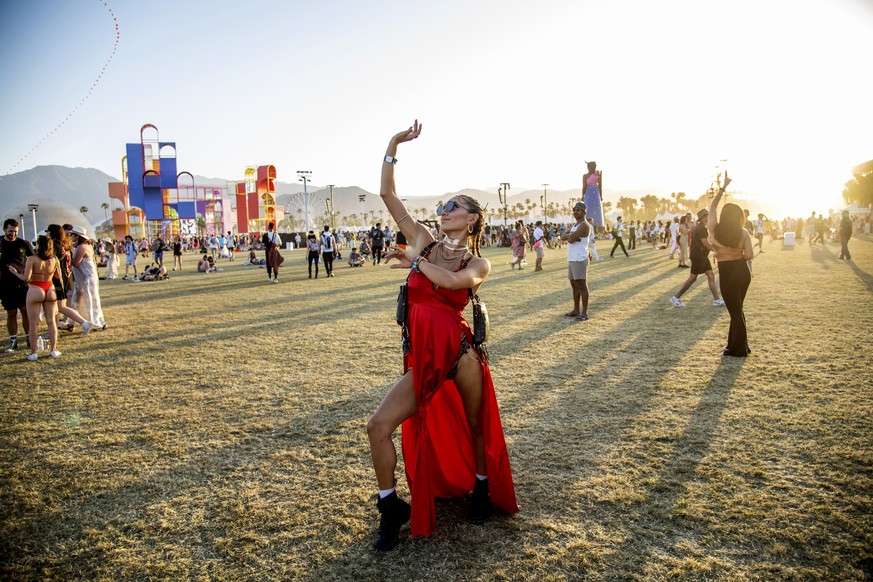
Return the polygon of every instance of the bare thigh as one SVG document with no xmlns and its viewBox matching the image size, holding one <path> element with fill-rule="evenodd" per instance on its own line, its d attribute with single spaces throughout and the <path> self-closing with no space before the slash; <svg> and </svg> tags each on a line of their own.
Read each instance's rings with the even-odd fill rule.
<svg viewBox="0 0 873 582">
<path fill-rule="evenodd" d="M 468 424 L 478 434 L 480 425 L 480 415 L 483 396 L 483 376 L 482 365 L 475 351 L 471 348 L 462 356 L 454 379 L 463 403 Z"/>
<path fill-rule="evenodd" d="M 404 421 L 416 413 L 417 407 L 411 368 L 396 382 L 383 399 L 372 416 L 368 424 L 370 428 L 378 427 L 390 434 Z"/>
</svg>

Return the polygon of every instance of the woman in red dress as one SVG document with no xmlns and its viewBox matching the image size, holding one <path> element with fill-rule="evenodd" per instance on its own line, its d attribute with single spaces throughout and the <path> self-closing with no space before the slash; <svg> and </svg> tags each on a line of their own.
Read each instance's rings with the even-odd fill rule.
<svg viewBox="0 0 873 582">
<path fill-rule="evenodd" d="M 404 372 L 382 401 L 367 425 L 373 463 L 380 492 L 377 506 L 382 518 L 374 548 L 387 551 L 397 544 L 400 527 L 411 518 L 411 535 L 427 536 L 436 531 L 434 497 L 460 497 L 472 491 L 468 522 L 483 524 L 493 506 L 507 513 L 518 512 L 510 466 L 492 380 L 484 351 L 472 347 L 472 331 L 462 314 L 471 294 L 475 294 L 490 272 L 490 262 L 478 256 L 480 238 L 484 222 L 484 210 L 475 199 L 460 194 L 438 208 L 443 238 L 437 242 L 426 228 L 412 219 L 395 191 L 394 168 L 398 144 L 416 139 L 422 130 L 416 119 L 414 126 L 391 137 L 382 166 L 380 195 L 407 242 L 408 249 L 391 248 L 386 256 L 400 261 L 391 268 L 409 269 L 407 330 L 409 339 L 404 357 Z M 403 453 L 412 506 L 399 498 L 394 488 L 397 454 L 390 436 L 401 423 Z"/>
</svg>

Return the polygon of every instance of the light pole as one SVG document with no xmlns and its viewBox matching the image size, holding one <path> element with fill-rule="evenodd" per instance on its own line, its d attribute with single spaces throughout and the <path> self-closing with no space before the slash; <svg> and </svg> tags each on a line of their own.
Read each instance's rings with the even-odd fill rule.
<svg viewBox="0 0 873 582">
<path fill-rule="evenodd" d="M 307 187 L 307 183 L 311 178 L 312 171 L 296 171 L 299 177 L 299 181 L 302 181 L 304 185 L 304 210 L 305 230 L 308 234 L 310 224 L 309 221 L 308 205 L 309 199 Z"/>
<path fill-rule="evenodd" d="M 32 215 L 33 226 L 34 238 L 36 235 L 37 231 L 35 215 L 38 209 L 39 204 L 28 204 L 28 210 L 31 211 Z"/>
<path fill-rule="evenodd" d="M 330 192 L 329 205 L 330 220 L 331 224 L 331 229 L 333 230 L 335 229 L 334 218 L 334 213 L 333 208 L 334 210 L 333 199 L 333 192 L 334 184 L 328 184 L 327 186 Z"/>
<path fill-rule="evenodd" d="M 541 199 L 541 204 L 543 209 L 544 217 L 544 223 L 548 221 L 548 217 L 546 213 L 547 199 L 547 191 L 548 183 L 543 183 L 542 185 L 544 189 L 544 193 Z"/>
<path fill-rule="evenodd" d="M 499 189 L 498 188 L 499 199 L 504 211 L 504 227 L 507 227 L 508 196 L 507 192 L 510 188 L 510 183 L 501 183 Z"/>
</svg>

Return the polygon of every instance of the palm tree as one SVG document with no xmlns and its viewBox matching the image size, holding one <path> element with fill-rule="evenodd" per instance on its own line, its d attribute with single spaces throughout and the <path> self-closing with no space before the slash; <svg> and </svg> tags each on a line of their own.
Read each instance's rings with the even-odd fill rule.
<svg viewBox="0 0 873 582">
<path fill-rule="evenodd" d="M 87 214 L 89 210 L 87 206 L 81 206 L 79 210 L 81 214 Z"/>
<path fill-rule="evenodd" d="M 621 211 L 624 217 L 629 220 L 633 218 L 634 211 L 636 210 L 637 200 L 633 198 L 624 197 L 620 197 L 616 207 Z"/>
<path fill-rule="evenodd" d="M 105 220 L 108 221 L 108 212 L 107 212 L 110 207 L 108 203 L 106 202 L 105 202 L 101 204 L 101 208 L 104 209 Z"/>
<path fill-rule="evenodd" d="M 205 231 L 206 227 L 206 223 L 205 219 L 202 215 L 198 215 L 195 221 L 199 237 L 200 236 L 204 236 Z"/>
<path fill-rule="evenodd" d="M 658 197 L 651 195 L 646 195 L 641 198 L 641 201 L 644 207 L 644 216 L 645 220 L 654 220 L 656 216 L 657 212 Z"/>
</svg>

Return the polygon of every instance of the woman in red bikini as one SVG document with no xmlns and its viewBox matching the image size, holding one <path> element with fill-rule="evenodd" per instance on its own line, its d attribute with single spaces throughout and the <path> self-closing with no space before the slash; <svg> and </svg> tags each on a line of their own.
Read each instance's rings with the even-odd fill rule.
<svg viewBox="0 0 873 582">
<path fill-rule="evenodd" d="M 29 321 L 29 337 L 31 353 L 26 359 L 33 361 L 37 360 L 39 316 L 40 307 L 43 309 L 49 332 L 50 348 L 50 354 L 53 359 L 62 354 L 56 349 L 57 333 L 56 317 L 57 313 L 57 302 L 54 290 L 53 276 L 59 268 L 58 262 L 54 255 L 53 245 L 51 239 L 43 234 L 38 237 L 36 254 L 28 257 L 24 269 L 24 273 L 19 273 L 12 265 L 8 266 L 9 271 L 29 285 L 26 300 L 26 305 Z"/>
<path fill-rule="evenodd" d="M 416 139 L 422 130 L 417 121 L 410 128 L 391 137 L 382 166 L 381 197 L 408 244 L 408 249 L 391 248 L 385 258 L 400 261 L 391 268 L 412 269 L 408 281 L 407 340 L 404 358 L 404 373 L 389 391 L 369 421 L 367 429 L 379 491 L 380 528 L 373 546 L 378 550 L 389 550 L 397 544 L 400 527 L 411 518 L 411 535 L 424 537 L 436 531 L 434 498 L 459 497 L 473 491 L 468 521 L 478 525 L 485 521 L 493 506 L 509 514 L 519 511 L 492 378 L 484 352 L 473 347 L 471 329 L 463 315 L 464 306 L 490 273 L 490 262 L 478 256 L 485 211 L 474 198 L 458 195 L 439 207 L 442 237 L 438 242 L 425 227 L 413 220 L 395 191 L 394 166 L 398 144 Z M 398 457 L 390 435 L 402 424 L 402 451 L 411 498 L 411 506 L 396 495 L 394 473 Z"/>
</svg>

